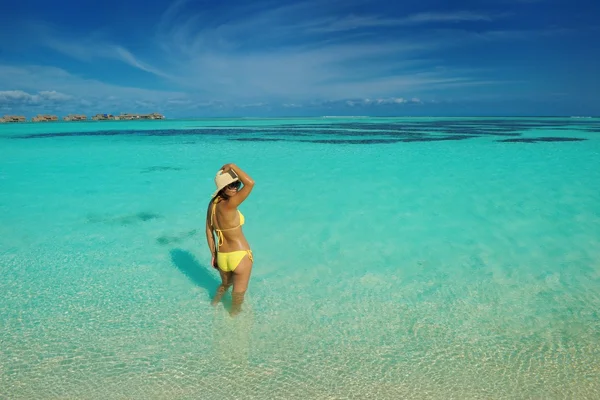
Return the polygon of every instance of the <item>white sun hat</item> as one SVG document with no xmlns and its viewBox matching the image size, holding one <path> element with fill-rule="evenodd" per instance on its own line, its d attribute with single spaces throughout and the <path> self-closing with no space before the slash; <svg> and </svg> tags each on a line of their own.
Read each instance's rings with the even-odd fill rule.
<svg viewBox="0 0 600 400">
<path fill-rule="evenodd" d="M 221 190 L 228 185 L 234 182 L 239 181 L 238 175 L 232 169 L 227 172 L 223 172 L 223 170 L 219 170 L 216 175 L 214 180 L 217 190 L 212 194 L 211 198 L 214 198 L 219 192 Z"/>
</svg>

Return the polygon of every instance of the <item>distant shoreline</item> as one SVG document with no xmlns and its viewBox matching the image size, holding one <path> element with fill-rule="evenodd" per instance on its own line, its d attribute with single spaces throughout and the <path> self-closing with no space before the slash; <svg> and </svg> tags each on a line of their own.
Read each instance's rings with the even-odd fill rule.
<svg viewBox="0 0 600 400">
<path fill-rule="evenodd" d="M 415 120 L 426 119 L 492 119 L 499 118 L 522 119 L 553 119 L 592 120 L 600 118 L 600 115 L 586 116 L 557 115 L 555 116 L 537 116 L 533 115 L 529 116 L 475 116 L 471 115 L 459 116 L 357 116 L 351 115 L 345 116 L 341 115 L 337 116 L 279 116 L 257 117 L 231 116 L 214 116 L 166 118 L 163 114 L 154 113 L 152 114 L 123 114 L 119 115 L 103 114 L 97 114 L 90 118 L 82 115 L 78 118 L 73 118 L 73 115 L 68 115 L 62 118 L 58 118 L 58 116 L 37 116 L 28 119 L 24 116 L 5 115 L 4 117 L 0 117 L 0 124 L 51 122 L 86 122 L 109 121 L 153 121 L 158 120 L 167 121 L 188 121 L 219 120 L 285 120 L 289 119 L 298 120 L 320 119 L 324 120 L 343 119 L 371 119 L 375 120 L 382 119 L 411 119 Z M 148 115 L 153 115 L 153 118 L 144 117 Z"/>
<path fill-rule="evenodd" d="M 85 114 L 70 114 L 60 119 L 58 116 L 49 114 L 40 114 L 32 118 L 28 121 L 26 117 L 21 115 L 5 115 L 4 117 L 0 117 L 0 123 L 50 122 L 69 122 L 94 121 L 127 121 L 150 120 L 164 120 L 165 116 L 159 113 L 139 114 L 121 113 L 120 115 L 104 114 L 96 114 L 89 119 Z"/>
</svg>

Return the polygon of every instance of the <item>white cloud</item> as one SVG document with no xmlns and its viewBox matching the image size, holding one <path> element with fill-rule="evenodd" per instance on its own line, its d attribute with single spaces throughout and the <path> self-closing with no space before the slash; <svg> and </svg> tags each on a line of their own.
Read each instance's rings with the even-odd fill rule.
<svg viewBox="0 0 600 400">
<path fill-rule="evenodd" d="M 26 28 L 34 41 L 39 45 L 49 48 L 60 53 L 81 61 L 88 62 L 92 62 L 97 59 L 111 59 L 119 61 L 138 69 L 165 78 L 171 78 L 168 74 L 140 60 L 124 47 L 93 36 L 73 37 L 57 31 L 46 24 L 40 22 L 24 24 Z"/>
<path fill-rule="evenodd" d="M 357 100 L 346 100 L 345 104 L 351 107 L 362 106 L 377 106 L 392 105 L 415 104 L 419 104 L 422 102 L 417 98 L 407 99 L 400 97 L 390 97 L 388 98 L 376 98 L 374 99 L 368 98 Z"/>
<path fill-rule="evenodd" d="M 151 108 L 156 107 L 156 104 L 152 102 L 145 101 L 139 100 L 135 100 L 134 104 L 139 107 L 146 108 Z"/>
<path fill-rule="evenodd" d="M 241 104 L 237 107 L 244 108 L 248 108 L 263 107 L 267 106 L 270 104 L 263 102 L 259 102 L 255 103 L 245 104 Z"/>
<path fill-rule="evenodd" d="M 97 80 L 83 78 L 58 68 L 38 66 L 12 67 L 0 64 L 0 89 L 12 89 L 0 91 L 0 103 L 25 113 L 33 106 L 49 109 L 58 109 L 70 112 L 126 112 L 130 110 L 138 110 L 157 111 L 169 109 L 170 105 L 166 103 L 165 99 L 174 98 L 186 99 L 186 94 L 181 92 L 150 90 L 132 87 L 126 87 L 104 83 Z"/>
<path fill-rule="evenodd" d="M 41 98 L 53 101 L 67 101 L 72 99 L 72 96 L 61 93 L 54 91 L 42 91 L 38 93 Z"/>
<path fill-rule="evenodd" d="M 311 27 L 308 31 L 317 32 L 338 32 L 365 28 L 386 27 L 399 27 L 438 22 L 446 22 L 453 23 L 469 21 L 491 21 L 496 17 L 486 14 L 463 11 L 462 12 L 440 13 L 420 13 L 414 14 L 401 18 L 388 18 L 376 15 L 368 16 L 359 16 L 351 15 L 341 18 L 331 18 L 323 20 Z"/>
<path fill-rule="evenodd" d="M 188 105 L 192 103 L 193 102 L 189 99 L 167 99 L 166 103 L 170 105 Z"/>
<path fill-rule="evenodd" d="M 453 22 L 476 21 L 491 21 L 495 18 L 491 16 L 492 15 L 466 11 L 452 12 L 447 13 L 431 12 L 424 12 L 411 15 L 403 20 L 407 23 L 411 23 L 415 24 L 419 23 L 440 22 Z"/>
<path fill-rule="evenodd" d="M 375 107 L 423 103 L 419 98 L 393 96 L 380 97 L 381 92 L 411 92 L 412 88 L 430 84 L 437 86 L 474 84 L 466 78 L 444 78 L 433 73 L 422 73 L 408 78 L 398 77 L 371 79 L 368 85 L 362 88 L 358 84 L 354 85 L 333 82 L 329 84 L 329 93 L 337 93 L 336 97 L 322 95 L 319 101 L 307 91 L 307 96 L 296 96 L 295 101 L 286 101 L 282 94 L 282 101 L 255 101 L 245 102 L 238 99 L 207 99 L 202 96 L 176 92 L 156 91 L 137 88 L 117 86 L 79 77 L 57 68 L 34 66 L 20 68 L 0 65 L 0 88 L 14 86 L 25 90 L 0 91 L 0 105 L 15 107 L 37 105 L 51 106 L 61 104 L 61 110 L 72 112 L 131 112 L 143 109 L 149 111 L 169 112 L 169 114 L 191 112 L 195 110 L 228 110 L 233 111 L 243 109 L 311 108 L 325 106 L 366 106 Z M 354 94 L 361 91 L 367 93 L 369 97 L 357 98 Z M 41 87 L 45 89 L 36 93 L 33 89 Z"/>
<path fill-rule="evenodd" d="M 163 72 L 157 68 L 154 67 L 140 61 L 131 53 L 126 49 L 120 46 L 111 46 L 108 48 L 112 48 L 120 59 L 128 64 L 137 68 L 144 71 L 151 73 L 164 78 L 173 79 L 170 75 Z"/>
<path fill-rule="evenodd" d="M 431 92 L 450 93 L 467 86 L 498 84 L 479 72 L 437 67 L 444 62 L 437 58 L 438 51 L 478 40 L 503 39 L 508 33 L 475 35 L 458 30 L 430 31 L 403 36 L 395 35 L 391 40 L 381 40 L 357 32 L 359 28 L 398 27 L 465 21 L 491 21 L 503 16 L 467 11 L 444 13 L 420 13 L 397 17 L 348 15 L 338 18 L 318 1 L 305 2 L 265 9 L 252 4 L 231 14 L 216 15 L 187 10 L 190 0 L 179 0 L 171 4 L 156 25 L 156 32 L 148 32 L 152 54 L 135 54 L 123 45 L 92 33 L 82 37 L 73 37 L 42 25 L 33 36 L 43 46 L 81 61 L 114 60 L 166 79 L 175 90 L 162 91 L 122 86 L 80 76 L 59 68 L 35 66 L 14 67 L 0 64 L 0 89 L 17 89 L 59 101 L 60 95 L 71 96 L 78 105 L 93 108 L 162 107 L 176 110 L 278 107 L 288 108 L 305 107 L 330 101 L 337 104 L 381 106 L 422 103 L 420 98 Z M 340 1 L 335 7 L 343 7 L 348 2 Z"/>
<path fill-rule="evenodd" d="M 91 98 L 110 100 L 130 100 L 161 101 L 166 97 L 184 96 L 182 92 L 152 90 L 108 84 L 94 79 L 85 78 L 72 74 L 60 68 L 33 65 L 17 67 L 0 64 L 0 88 L 18 88 L 25 91 L 39 91 L 42 97 L 56 97 L 67 92 L 70 97 L 93 99 Z"/>
<path fill-rule="evenodd" d="M 0 104 L 5 104 L 12 105 L 21 104 L 38 105 L 46 103 L 61 103 L 72 99 L 72 96 L 66 95 L 66 94 L 54 91 L 41 91 L 36 94 L 31 94 L 21 90 L 10 90 L 6 91 L 0 91 Z"/>
<path fill-rule="evenodd" d="M 238 101 L 243 104 L 266 102 L 284 104 L 304 103 L 311 99 L 331 100 L 360 97 L 389 97 L 399 92 L 406 93 L 409 97 L 422 96 L 426 90 L 447 91 L 481 82 L 475 75 L 464 75 L 450 68 L 439 70 L 435 52 L 466 43 L 460 35 L 412 34 L 408 36 L 395 36 L 389 40 L 382 40 L 349 32 L 355 28 L 399 25 L 410 26 L 434 22 L 489 21 L 502 16 L 467 11 L 444 13 L 418 13 L 399 18 L 389 18 L 378 16 L 351 16 L 335 18 L 315 2 L 296 3 L 260 11 L 236 12 L 237 18 L 219 19 L 219 15 L 209 15 L 186 10 L 187 1 L 180 1 L 173 4 L 165 13 L 158 26 L 156 37 L 159 46 L 168 56 L 173 83 L 189 91 L 196 91 L 204 97 L 230 102 Z M 314 33 L 335 32 L 335 36 Z"/>
</svg>

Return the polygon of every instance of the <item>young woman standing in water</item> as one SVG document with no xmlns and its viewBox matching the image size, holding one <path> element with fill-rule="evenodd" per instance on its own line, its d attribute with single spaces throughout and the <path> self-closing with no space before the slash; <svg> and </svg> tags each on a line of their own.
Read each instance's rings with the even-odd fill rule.
<svg viewBox="0 0 600 400">
<path fill-rule="evenodd" d="M 254 182 L 250 176 L 234 164 L 230 163 L 223 166 L 217 173 L 215 177 L 216 190 L 213 194 L 207 209 L 206 226 L 206 234 L 208 245 L 212 255 L 212 265 L 219 271 L 222 281 L 211 304 L 216 305 L 231 286 L 233 286 L 231 315 L 235 316 L 240 312 L 249 281 L 253 264 L 253 256 L 249 245 L 242 231 L 242 226 L 246 222 L 243 214 L 238 210 L 238 206 L 248 197 L 254 186 Z M 215 243 L 214 233 L 216 233 L 218 239 Z"/>
</svg>

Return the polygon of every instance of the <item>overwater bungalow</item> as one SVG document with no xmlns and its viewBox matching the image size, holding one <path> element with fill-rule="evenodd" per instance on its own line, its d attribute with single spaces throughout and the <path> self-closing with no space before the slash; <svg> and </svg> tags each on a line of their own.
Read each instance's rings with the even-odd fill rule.
<svg viewBox="0 0 600 400">
<path fill-rule="evenodd" d="M 58 121 L 58 117 L 55 115 L 41 115 L 41 114 L 34 117 L 30 120 L 33 122 L 45 122 Z"/>
<path fill-rule="evenodd" d="M 113 120 L 116 118 L 111 114 L 97 114 L 92 117 L 92 120 L 98 121 Z"/>
<path fill-rule="evenodd" d="M 145 120 L 164 119 L 164 116 L 158 113 L 142 114 L 121 113 L 119 116 L 115 116 L 115 120 L 141 120 L 139 119 Z"/>
<path fill-rule="evenodd" d="M 70 114 L 62 118 L 65 121 L 85 121 L 87 120 L 87 116 L 82 114 Z"/>
<path fill-rule="evenodd" d="M 119 114 L 121 115 L 115 116 L 115 120 L 132 120 L 139 119 L 139 116 L 136 114 L 124 113 Z"/>
<path fill-rule="evenodd" d="M 95 121 L 114 120 L 128 121 L 133 120 L 150 120 L 165 119 L 164 115 L 157 113 L 143 114 L 121 113 L 120 115 L 104 114 L 98 114 L 94 115 L 91 119 Z"/>
<path fill-rule="evenodd" d="M 146 119 L 161 119 L 161 120 L 165 118 L 164 115 L 157 113 L 153 113 L 145 115 Z"/>
<path fill-rule="evenodd" d="M 9 123 L 15 123 L 22 122 L 26 122 L 26 118 L 27 117 L 23 116 L 5 115 L 4 118 L 2 118 L 0 122 Z"/>
</svg>

